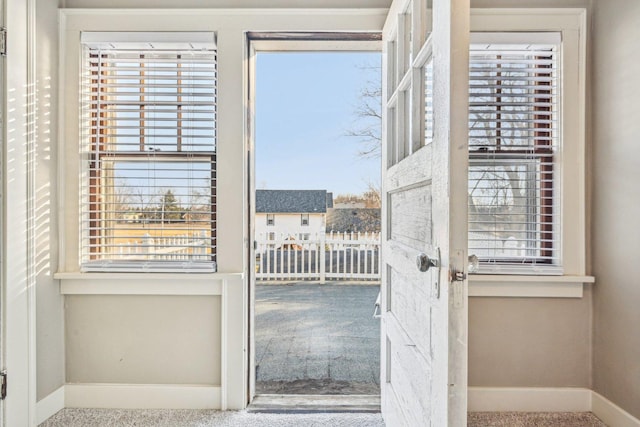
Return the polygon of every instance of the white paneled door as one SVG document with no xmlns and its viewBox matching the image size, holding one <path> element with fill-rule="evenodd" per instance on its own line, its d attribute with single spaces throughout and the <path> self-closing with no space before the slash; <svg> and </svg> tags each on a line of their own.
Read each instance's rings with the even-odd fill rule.
<svg viewBox="0 0 640 427">
<path fill-rule="evenodd" d="M 467 282 L 466 278 L 467 218 L 467 167 L 469 0 L 396 0 L 392 5 L 384 30 L 383 109 L 383 216 L 383 295 L 381 379 L 382 412 L 387 426 L 466 426 L 467 362 Z"/>
</svg>

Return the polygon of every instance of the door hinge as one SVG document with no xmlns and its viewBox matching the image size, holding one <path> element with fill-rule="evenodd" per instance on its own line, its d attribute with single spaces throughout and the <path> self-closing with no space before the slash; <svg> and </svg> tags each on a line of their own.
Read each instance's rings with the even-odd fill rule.
<svg viewBox="0 0 640 427">
<path fill-rule="evenodd" d="M 6 28 L 2 27 L 1 29 L 0 27 L 0 56 L 6 56 L 7 52 L 7 32 Z"/>
<path fill-rule="evenodd" d="M 1 382 L 0 387 L 0 400 L 4 400 L 6 398 L 7 392 L 7 372 L 6 370 L 2 370 L 1 372 L 0 370 L 0 378 Z"/>
</svg>

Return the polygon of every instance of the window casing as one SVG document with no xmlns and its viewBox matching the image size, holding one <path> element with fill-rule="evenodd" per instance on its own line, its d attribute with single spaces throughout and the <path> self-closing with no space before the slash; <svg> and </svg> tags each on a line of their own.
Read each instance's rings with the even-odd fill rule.
<svg viewBox="0 0 640 427">
<path fill-rule="evenodd" d="M 301 214 L 301 226 L 309 226 L 309 214 Z"/>
<path fill-rule="evenodd" d="M 82 125 L 80 153 L 81 157 L 81 271 L 216 271 L 216 52 L 214 47 L 193 46 L 189 43 L 138 43 L 95 41 L 92 33 L 83 33 L 81 95 Z"/>
<path fill-rule="evenodd" d="M 275 215 L 273 214 L 267 214 L 266 217 L 266 222 L 267 226 L 274 226 L 275 224 Z"/>
<path fill-rule="evenodd" d="M 480 261 L 479 273 L 530 273 L 533 269 L 542 274 L 561 274 L 559 219 L 560 209 L 557 192 L 559 177 L 556 160 L 559 145 L 560 89 L 558 51 L 560 42 L 549 43 L 553 35 L 545 33 L 543 43 L 537 43 L 533 33 L 531 43 L 518 43 L 508 42 L 472 44 L 470 52 L 469 145 L 469 253 L 477 255 Z"/>
</svg>

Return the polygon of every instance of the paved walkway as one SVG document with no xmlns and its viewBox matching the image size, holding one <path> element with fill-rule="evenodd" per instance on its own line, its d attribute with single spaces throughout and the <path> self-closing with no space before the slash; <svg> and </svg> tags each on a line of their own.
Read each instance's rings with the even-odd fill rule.
<svg viewBox="0 0 640 427">
<path fill-rule="evenodd" d="M 256 285 L 256 358 L 257 376 L 256 389 L 257 393 L 308 394 L 379 394 L 380 329 L 379 320 L 372 318 L 374 304 L 379 290 L 379 285 L 345 285 L 296 283 L 291 285 Z"/>
</svg>

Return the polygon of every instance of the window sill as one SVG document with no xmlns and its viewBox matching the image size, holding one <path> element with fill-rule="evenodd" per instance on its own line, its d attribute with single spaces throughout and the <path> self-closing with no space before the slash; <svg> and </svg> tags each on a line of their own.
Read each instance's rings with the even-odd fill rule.
<svg viewBox="0 0 640 427">
<path fill-rule="evenodd" d="M 469 279 L 469 297 L 511 297 L 560 298 L 581 298 L 583 294 L 583 284 L 594 283 L 596 279 L 592 276 L 572 275 L 555 276 L 509 275 L 488 275 L 470 274 Z"/>
<path fill-rule="evenodd" d="M 62 295 L 222 295 L 224 285 L 228 283 L 240 283 L 245 275 L 241 273 L 206 273 L 202 274 L 174 273 L 56 273 L 53 278 L 60 280 L 60 290 Z"/>
</svg>

